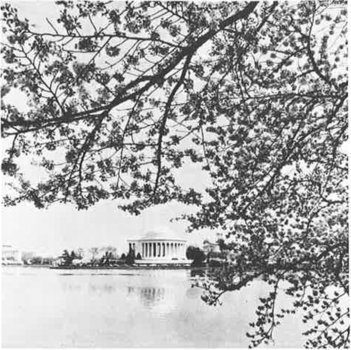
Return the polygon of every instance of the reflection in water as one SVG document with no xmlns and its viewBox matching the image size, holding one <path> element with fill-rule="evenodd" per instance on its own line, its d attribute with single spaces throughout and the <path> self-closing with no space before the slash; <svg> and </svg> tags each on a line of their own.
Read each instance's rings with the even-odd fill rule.
<svg viewBox="0 0 351 350">
<path fill-rule="evenodd" d="M 128 287 L 128 296 L 136 295 L 142 303 L 144 305 L 148 307 L 152 307 L 158 304 L 164 300 L 165 298 L 166 289 L 162 287 L 130 287 L 132 286 Z"/>
<path fill-rule="evenodd" d="M 94 293 L 105 294 L 110 294 L 116 291 L 116 286 L 112 284 L 103 284 L 101 285 L 97 284 L 89 283 L 89 291 Z"/>
<path fill-rule="evenodd" d="M 129 298 L 135 296 L 136 296 L 138 300 L 143 306 L 157 315 L 164 315 L 169 313 L 176 309 L 177 303 L 176 295 L 172 289 L 167 289 L 163 287 L 131 287 L 131 286 L 127 288 L 127 294 Z"/>
<path fill-rule="evenodd" d="M 62 288 L 66 293 L 71 292 L 76 291 L 74 292 L 81 291 L 83 286 L 80 284 L 76 283 L 72 283 L 72 281 L 65 281 L 61 283 Z"/>
<path fill-rule="evenodd" d="M 110 294 L 116 292 L 116 288 L 115 284 L 111 283 L 107 283 L 97 284 L 92 282 L 86 283 L 81 283 L 74 281 L 70 280 L 68 281 L 62 281 L 61 283 L 61 287 L 66 293 L 73 292 L 78 292 L 83 295 L 86 293 L 93 294 L 91 295 L 98 294 L 102 295 L 105 294 Z"/>
</svg>

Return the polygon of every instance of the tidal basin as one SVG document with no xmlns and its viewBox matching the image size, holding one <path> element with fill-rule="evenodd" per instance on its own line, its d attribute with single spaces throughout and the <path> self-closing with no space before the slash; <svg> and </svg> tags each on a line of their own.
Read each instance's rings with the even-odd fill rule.
<svg viewBox="0 0 351 350">
<path fill-rule="evenodd" d="M 238 292 L 223 295 L 223 305 L 214 307 L 206 305 L 200 298 L 202 290 L 190 287 L 196 275 L 190 270 L 55 270 L 44 268 L 6 267 L 2 269 L 2 346 L 19 348 L 54 347 L 215 347 L 248 347 L 249 341 L 245 334 L 250 330 L 249 322 L 255 322 L 255 310 L 260 296 L 264 297 L 268 291 L 266 285 L 261 281 L 256 281 Z M 283 320 L 275 335 L 275 343 L 270 346 L 283 347 L 302 347 L 303 343 L 301 316 L 297 314 Z M 282 304 L 289 302 L 282 299 Z"/>
</svg>

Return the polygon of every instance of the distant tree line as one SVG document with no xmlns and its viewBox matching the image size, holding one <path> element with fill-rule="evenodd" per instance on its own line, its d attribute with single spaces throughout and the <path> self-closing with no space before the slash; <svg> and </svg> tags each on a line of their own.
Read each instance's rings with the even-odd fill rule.
<svg viewBox="0 0 351 350">
<path fill-rule="evenodd" d="M 66 248 L 63 252 L 58 258 L 61 259 L 59 266 L 72 266 L 76 265 L 81 266 L 94 266 L 98 267 L 109 266 L 114 266 L 123 264 L 128 265 L 133 265 L 136 259 L 142 259 L 139 252 L 136 256 L 134 250 L 130 249 L 128 254 L 123 253 L 120 257 L 116 254 L 117 249 L 113 247 L 109 247 L 101 248 L 93 247 L 89 249 L 90 256 L 91 255 L 90 259 L 84 259 L 83 250 L 71 251 L 71 254 Z M 101 257 L 101 252 L 104 252 L 102 256 Z"/>
</svg>

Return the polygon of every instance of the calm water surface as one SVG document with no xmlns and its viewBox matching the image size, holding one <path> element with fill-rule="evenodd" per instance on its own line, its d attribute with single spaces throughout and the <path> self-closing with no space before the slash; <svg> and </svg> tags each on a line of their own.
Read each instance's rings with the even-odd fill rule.
<svg viewBox="0 0 351 350">
<path fill-rule="evenodd" d="M 255 320 L 255 309 L 258 297 L 267 295 L 267 287 L 258 280 L 240 291 L 223 296 L 223 306 L 211 307 L 200 300 L 201 290 L 191 287 L 191 273 L 187 270 L 77 270 L 52 270 L 43 268 L 5 267 L 2 271 L 2 347 L 193 347 L 247 347 L 249 343 L 245 335 L 249 328 L 248 323 Z M 299 317 L 295 315 L 285 320 L 276 335 L 275 347 L 301 347 L 304 341 L 301 335 L 302 323 Z"/>
</svg>

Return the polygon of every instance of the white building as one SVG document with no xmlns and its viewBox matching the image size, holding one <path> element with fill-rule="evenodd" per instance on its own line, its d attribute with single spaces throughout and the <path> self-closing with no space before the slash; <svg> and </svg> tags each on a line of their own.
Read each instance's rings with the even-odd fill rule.
<svg viewBox="0 0 351 350">
<path fill-rule="evenodd" d="M 10 245 L 2 245 L 2 264 L 5 265 L 22 265 L 23 263 L 21 257 L 21 251 L 18 250 L 14 248 Z"/>
<path fill-rule="evenodd" d="M 218 243 L 213 243 L 206 239 L 203 243 L 203 248 L 202 248 L 206 254 L 213 252 L 220 252 L 220 248 Z"/>
<path fill-rule="evenodd" d="M 153 263 L 157 264 L 168 263 L 190 263 L 186 258 L 187 241 L 179 237 L 171 230 L 162 228 L 153 230 L 146 233 L 140 238 L 128 240 L 129 245 L 129 249 L 134 250 L 136 257 L 139 253 L 142 259 L 135 263 Z"/>
</svg>

